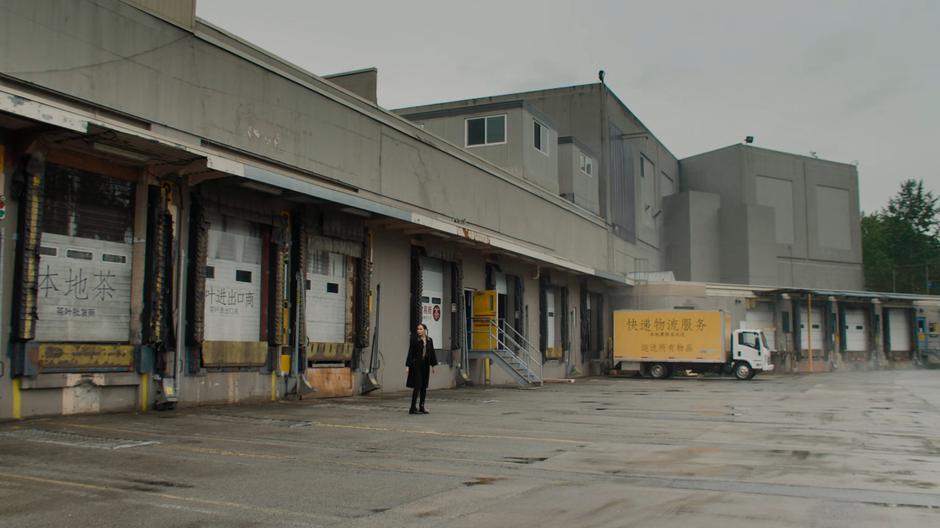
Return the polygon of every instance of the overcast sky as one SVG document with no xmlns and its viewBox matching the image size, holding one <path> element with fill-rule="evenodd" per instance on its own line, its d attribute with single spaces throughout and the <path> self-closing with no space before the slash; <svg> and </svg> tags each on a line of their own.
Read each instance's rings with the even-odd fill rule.
<svg viewBox="0 0 940 528">
<path fill-rule="evenodd" d="M 487 0 L 306 1 L 302 0 L 198 0 L 197 15 L 316 74 L 328 74 L 374 66 L 379 70 L 378 96 L 381 107 L 392 108 L 529 90 L 595 82 L 599 68 L 607 71 L 607 84 L 679 159 L 741 141 L 754 134 L 758 146 L 859 164 L 862 209 L 868 213 L 883 206 L 904 178 L 920 178 L 937 194 L 940 185 L 940 1 L 732 0 L 635 1 Z"/>
</svg>

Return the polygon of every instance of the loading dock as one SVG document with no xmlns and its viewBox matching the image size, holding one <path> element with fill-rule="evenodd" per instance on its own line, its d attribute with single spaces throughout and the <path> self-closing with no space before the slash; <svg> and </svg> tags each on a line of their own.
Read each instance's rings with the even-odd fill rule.
<svg viewBox="0 0 940 528">
<path fill-rule="evenodd" d="M 893 361 L 908 361 L 912 359 L 913 352 L 911 335 L 912 333 L 910 309 L 905 308 L 887 308 L 885 311 L 886 323 L 886 336 L 888 343 L 887 351 L 890 359 Z"/>
</svg>

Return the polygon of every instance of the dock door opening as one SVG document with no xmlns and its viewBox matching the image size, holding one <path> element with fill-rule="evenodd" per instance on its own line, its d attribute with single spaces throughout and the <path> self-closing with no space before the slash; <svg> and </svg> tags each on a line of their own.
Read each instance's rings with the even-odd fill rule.
<svg viewBox="0 0 940 528">
<path fill-rule="evenodd" d="M 36 340 L 50 342 L 128 342 L 130 338 L 132 258 L 134 233 L 135 185 L 131 182 L 56 165 L 50 163 L 46 169 L 42 208 L 42 229 L 39 251 L 39 259 Z"/>
</svg>

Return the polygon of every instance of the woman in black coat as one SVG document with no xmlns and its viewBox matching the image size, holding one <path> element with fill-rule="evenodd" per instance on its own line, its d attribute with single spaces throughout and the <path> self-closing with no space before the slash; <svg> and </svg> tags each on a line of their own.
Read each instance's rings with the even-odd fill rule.
<svg viewBox="0 0 940 528">
<path fill-rule="evenodd" d="M 430 374 L 434 369 L 432 368 L 438 364 L 432 339 L 427 335 L 428 329 L 424 323 L 419 323 L 416 329 L 416 337 L 411 340 L 406 361 L 407 382 L 406 386 L 413 389 L 410 414 L 429 414 L 425 407 L 425 403 Z M 420 407 L 415 406 L 420 396 Z"/>
</svg>

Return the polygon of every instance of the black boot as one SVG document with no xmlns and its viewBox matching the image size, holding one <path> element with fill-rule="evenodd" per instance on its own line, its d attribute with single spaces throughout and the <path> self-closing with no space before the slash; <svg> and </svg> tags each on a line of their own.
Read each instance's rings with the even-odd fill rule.
<svg viewBox="0 0 940 528">
<path fill-rule="evenodd" d="M 409 411 L 409 414 L 415 415 L 413 414 L 418 414 L 419 412 L 418 410 L 412 407 Z"/>
<path fill-rule="evenodd" d="M 424 414 L 430 414 L 425 408 L 425 404 L 427 389 L 425 388 L 420 390 L 420 400 L 419 413 Z"/>
</svg>

